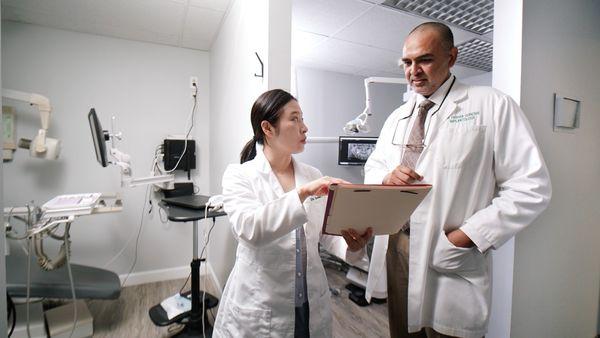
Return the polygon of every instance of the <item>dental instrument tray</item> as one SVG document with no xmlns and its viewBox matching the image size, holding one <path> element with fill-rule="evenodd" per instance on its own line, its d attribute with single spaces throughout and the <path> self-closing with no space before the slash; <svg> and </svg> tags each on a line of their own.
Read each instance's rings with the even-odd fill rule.
<svg viewBox="0 0 600 338">
<path fill-rule="evenodd" d="M 96 213 L 115 212 L 122 210 L 122 202 L 119 196 L 115 195 L 107 195 L 100 193 L 83 193 L 81 194 L 74 194 L 60 195 L 53 198 L 42 206 L 43 218 L 87 215 Z M 111 203 L 108 203 L 110 199 L 115 200 Z"/>
</svg>

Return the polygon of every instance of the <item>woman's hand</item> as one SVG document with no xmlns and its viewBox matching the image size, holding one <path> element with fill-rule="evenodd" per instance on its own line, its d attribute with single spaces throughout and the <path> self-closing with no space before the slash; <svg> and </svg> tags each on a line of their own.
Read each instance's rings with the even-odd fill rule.
<svg viewBox="0 0 600 338">
<path fill-rule="evenodd" d="M 357 231 L 353 229 L 344 230 L 343 229 L 341 233 L 347 244 L 350 251 L 355 252 L 360 250 L 365 247 L 365 246 L 371 238 L 373 234 L 373 230 L 370 226 L 361 236 Z"/>
<path fill-rule="evenodd" d="M 325 176 L 318 179 L 305 184 L 297 189 L 301 202 L 303 202 L 310 196 L 322 196 L 327 195 L 329 189 L 329 185 L 339 183 L 349 184 L 351 183 L 341 179 Z"/>
</svg>

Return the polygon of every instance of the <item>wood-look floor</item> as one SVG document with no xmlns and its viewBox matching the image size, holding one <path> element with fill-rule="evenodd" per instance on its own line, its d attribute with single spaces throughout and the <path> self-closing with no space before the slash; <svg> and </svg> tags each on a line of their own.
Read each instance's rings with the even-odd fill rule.
<svg viewBox="0 0 600 338">
<path fill-rule="evenodd" d="M 94 319 L 94 337 L 128 337 L 170 337 L 173 333 L 166 327 L 155 327 L 148 316 L 148 311 L 151 307 L 177 292 L 185 280 L 172 280 L 123 288 L 120 299 L 111 301 L 93 300 L 88 302 L 89 309 Z M 337 288 L 342 292 L 339 296 L 332 295 L 331 300 L 333 315 L 333 331 L 334 337 L 346 338 L 353 337 L 389 337 L 387 313 L 387 304 L 375 304 L 365 307 L 359 307 L 348 299 L 349 292 L 344 288 L 346 281 L 343 273 L 331 268 L 326 268 L 330 286 Z M 209 293 L 216 294 L 215 286 L 207 281 L 206 288 Z"/>
</svg>

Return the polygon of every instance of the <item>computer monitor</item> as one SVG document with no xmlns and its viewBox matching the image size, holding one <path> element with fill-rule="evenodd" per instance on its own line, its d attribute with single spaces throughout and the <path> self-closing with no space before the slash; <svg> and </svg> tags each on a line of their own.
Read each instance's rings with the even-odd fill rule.
<svg viewBox="0 0 600 338">
<path fill-rule="evenodd" d="M 354 137 L 340 136 L 339 141 L 338 164 L 341 165 L 364 165 L 375 147 L 377 141 L 377 137 Z"/>
<path fill-rule="evenodd" d="M 103 167 L 107 167 L 108 164 L 106 146 L 106 141 L 110 138 L 107 132 L 103 130 L 94 108 L 92 108 L 88 114 L 88 119 L 90 127 L 96 155 L 98 161 Z"/>
</svg>

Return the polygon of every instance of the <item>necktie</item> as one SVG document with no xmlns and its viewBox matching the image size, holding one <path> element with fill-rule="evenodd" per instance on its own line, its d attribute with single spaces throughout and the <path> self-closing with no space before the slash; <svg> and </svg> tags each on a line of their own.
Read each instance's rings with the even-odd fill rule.
<svg viewBox="0 0 600 338">
<path fill-rule="evenodd" d="M 409 136 L 408 142 L 404 150 L 404 153 L 400 165 L 414 169 L 417 161 L 423 149 L 424 143 L 424 125 L 428 110 L 436 104 L 427 99 L 419 103 L 417 120 L 415 121 Z M 409 235 L 410 223 L 408 220 L 401 230 Z"/>
<path fill-rule="evenodd" d="M 401 161 L 400 165 L 414 169 L 417 161 L 423 149 L 424 141 L 424 125 L 428 110 L 436 104 L 427 99 L 419 103 L 417 120 L 415 121 L 409 136 L 408 142 L 404 150 L 404 154 Z"/>
</svg>

